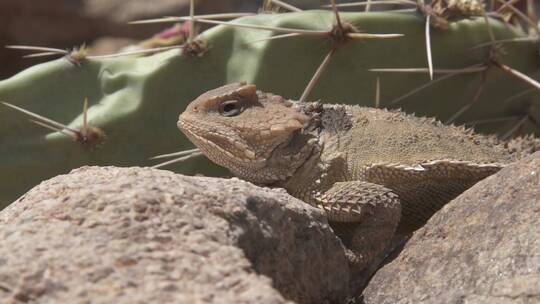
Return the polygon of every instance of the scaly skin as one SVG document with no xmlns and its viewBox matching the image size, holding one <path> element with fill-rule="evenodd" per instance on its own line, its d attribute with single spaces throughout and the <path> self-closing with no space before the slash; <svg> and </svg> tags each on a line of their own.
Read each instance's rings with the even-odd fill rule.
<svg viewBox="0 0 540 304">
<path fill-rule="evenodd" d="M 329 221 L 349 249 L 353 250 L 349 257 L 359 268 L 364 267 L 384 250 L 396 233 L 407 233 L 419 227 L 435 212 L 452 199 L 482 179 L 494 173 L 513 160 L 511 154 L 495 141 L 460 127 L 447 126 L 433 119 L 420 118 L 397 111 L 340 105 L 322 105 L 318 103 L 297 103 L 269 93 L 257 91 L 254 85 L 232 84 L 208 92 L 193 101 L 179 118 L 178 127 L 210 160 L 231 170 L 236 176 L 257 184 L 284 188 L 292 195 L 312 205 L 326 210 Z"/>
</svg>

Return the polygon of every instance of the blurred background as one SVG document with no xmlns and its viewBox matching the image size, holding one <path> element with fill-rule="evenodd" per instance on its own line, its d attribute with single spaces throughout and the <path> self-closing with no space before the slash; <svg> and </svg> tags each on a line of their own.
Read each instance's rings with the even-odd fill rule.
<svg viewBox="0 0 540 304">
<path fill-rule="evenodd" d="M 172 24 L 128 25 L 129 21 L 167 16 L 184 16 L 189 14 L 189 0 L 26 0 L 0 0 L 0 79 L 5 79 L 28 67 L 51 59 L 44 58 L 23 59 L 20 51 L 5 49 L 4 45 L 21 45 L 44 46 L 65 49 L 70 49 L 85 43 L 93 55 L 112 53 L 124 47 L 150 37 L 166 28 Z M 264 0 L 196 0 L 196 14 L 243 12 L 256 12 L 262 7 Z M 329 0 L 286 0 L 286 2 L 303 9 L 318 8 L 325 4 L 329 4 Z M 526 0 L 512 0 L 513 5 L 524 10 Z M 357 0 L 338 0 L 337 3 L 360 2 Z M 489 0 L 486 5 L 499 5 L 497 1 Z M 393 8 L 387 5 L 373 7 L 372 9 Z"/>
<path fill-rule="evenodd" d="M 5 49 L 4 45 L 21 45 L 44 46 L 65 49 L 70 49 L 85 43 L 89 46 L 92 54 L 102 54 L 115 52 L 121 48 L 150 37 L 172 24 L 136 25 L 128 25 L 129 21 L 167 16 L 184 16 L 189 14 L 189 0 L 29 0 L 0 0 L 0 79 L 5 79 L 26 68 L 51 58 L 44 58 L 23 59 L 20 51 Z M 264 0 L 196 0 L 196 14 L 235 12 L 257 12 L 262 6 Z M 324 4 L 328 4 L 328 0 L 287 0 L 287 2 L 302 8 L 317 8 Z M 341 3 L 349 1 L 338 1 Z"/>
</svg>

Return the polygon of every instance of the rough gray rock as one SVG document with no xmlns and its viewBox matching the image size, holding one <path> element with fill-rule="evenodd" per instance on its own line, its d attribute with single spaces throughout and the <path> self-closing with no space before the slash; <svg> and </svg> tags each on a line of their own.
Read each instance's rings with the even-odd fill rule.
<svg viewBox="0 0 540 304">
<path fill-rule="evenodd" d="M 280 191 L 261 188 L 239 180 L 181 176 L 165 171 L 145 168 L 85 167 L 42 183 L 0 213 L 0 303 L 286 303 L 288 299 L 303 303 L 340 303 L 348 293 L 348 266 L 342 246 L 329 227 L 322 212 Z"/>
<path fill-rule="evenodd" d="M 480 182 L 446 206 L 412 237 L 398 257 L 378 271 L 364 292 L 364 299 L 366 303 L 508 303 L 540 303 L 540 151 L 531 156 L 502 170 L 498 173 Z"/>
</svg>

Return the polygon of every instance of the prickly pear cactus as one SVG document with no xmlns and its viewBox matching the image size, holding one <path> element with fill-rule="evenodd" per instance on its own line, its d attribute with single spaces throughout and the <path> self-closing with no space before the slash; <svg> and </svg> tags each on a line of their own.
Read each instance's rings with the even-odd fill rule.
<svg viewBox="0 0 540 304">
<path fill-rule="evenodd" d="M 384 107 L 401 107 L 406 111 L 474 125 L 481 131 L 510 135 L 537 131 L 535 120 L 540 122 L 540 104 L 532 101 L 539 96 L 533 81 L 527 82 L 521 76 L 539 78 L 538 45 L 521 28 L 490 18 L 466 16 L 450 20 L 446 26 L 426 26 L 426 22 L 446 16 L 433 8 L 425 9 L 420 12 L 356 12 L 340 13 L 340 20 L 352 34 L 336 42 L 336 17 L 331 11 L 308 11 L 274 14 L 264 14 L 236 19 L 233 23 L 250 24 L 268 27 L 311 30 L 278 39 L 267 39 L 281 34 L 271 30 L 219 25 L 198 36 L 199 50 L 185 47 L 183 51 L 175 49 L 144 57 L 134 55 L 108 59 L 78 57 L 76 61 L 63 58 L 30 68 L 11 78 L 0 82 L 0 101 L 10 104 L 0 109 L 0 205 L 8 203 L 42 180 L 84 165 L 145 166 L 155 164 L 147 159 L 154 155 L 193 147 L 176 129 L 177 117 L 188 103 L 203 92 L 230 82 L 243 81 L 256 84 L 261 89 L 297 100 L 325 57 L 327 63 L 307 99 L 336 103 L 345 103 Z M 183 173 L 219 174 L 218 169 L 203 159 L 175 165 L 168 168 Z M 67 128 L 56 125 L 56 131 L 43 128 L 28 120 L 43 121 L 22 113 L 21 108 L 65 124 Z M 391 39 L 350 38 L 361 33 L 402 34 Z M 502 49 L 492 47 L 491 38 L 498 40 L 520 39 L 525 41 L 504 44 Z M 434 80 L 430 81 L 427 57 L 431 58 Z M 82 111 L 85 98 L 89 101 L 88 111 Z M 396 68 L 421 70 L 401 72 Z M 427 53 L 426 43 L 430 44 L 431 54 Z"/>
</svg>

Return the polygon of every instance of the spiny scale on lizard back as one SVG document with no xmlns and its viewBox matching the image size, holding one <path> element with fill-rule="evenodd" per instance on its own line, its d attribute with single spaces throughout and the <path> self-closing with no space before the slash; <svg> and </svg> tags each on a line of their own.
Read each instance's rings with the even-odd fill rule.
<svg viewBox="0 0 540 304">
<path fill-rule="evenodd" d="M 462 127 L 448 126 L 431 118 L 421 118 L 398 111 L 391 111 L 354 106 L 345 106 L 350 114 L 352 121 L 352 127 L 340 133 L 339 143 L 332 144 L 333 148 L 348 154 L 356 167 L 360 167 L 380 163 L 386 163 L 413 166 L 430 161 L 443 160 L 469 161 L 477 163 L 506 163 L 511 160 L 508 152 L 488 137 L 476 134 Z M 340 108 L 344 106 L 336 106 Z"/>
</svg>

